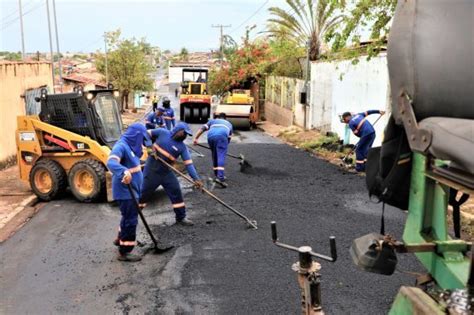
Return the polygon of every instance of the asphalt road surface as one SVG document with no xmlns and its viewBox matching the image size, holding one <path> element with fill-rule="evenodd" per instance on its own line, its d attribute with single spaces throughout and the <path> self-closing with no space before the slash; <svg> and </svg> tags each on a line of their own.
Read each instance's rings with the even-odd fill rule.
<svg viewBox="0 0 474 315">
<path fill-rule="evenodd" d="M 259 223 L 259 230 L 249 229 L 241 219 L 199 192 L 193 191 L 189 184 L 182 182 L 189 217 L 196 223 L 193 227 L 174 226 L 174 213 L 163 191 L 158 190 L 154 199 L 144 211 L 161 244 L 174 244 L 176 248 L 163 255 L 146 254 L 141 262 L 133 264 L 116 261 L 116 249 L 112 244 L 120 217 L 118 208 L 107 204 L 80 204 L 71 197 L 46 204 L 35 217 L 10 239 L 0 246 L 0 314 L 49 314 L 54 313 L 97 314 L 296 314 L 300 312 L 300 293 L 291 266 L 297 259 L 297 254 L 274 246 L 270 234 L 270 221 L 277 220 L 280 240 L 293 245 L 311 245 L 316 252 L 329 254 L 329 235 L 336 235 L 339 259 L 336 263 L 322 262 L 322 301 L 326 314 L 386 314 L 400 285 L 415 283 L 413 276 L 398 272 L 390 277 L 366 273 L 357 269 L 349 257 L 349 248 L 354 238 L 379 229 L 381 206 L 368 201 L 363 177 L 343 172 L 335 166 L 282 143 L 258 131 L 240 132 L 230 149 L 231 153 L 243 153 L 254 167 L 247 173 L 240 173 L 238 161 L 228 160 L 227 169 L 229 188 L 225 190 L 215 188 L 214 193 Z M 397 237 L 401 236 L 405 213 L 389 207 L 386 214 L 386 229 Z M 205 178 L 211 174 L 210 152 L 200 149 L 207 156 L 200 158 L 194 155 L 194 161 L 200 174 Z M 419 266 L 412 255 L 400 255 L 398 269 L 419 272 Z M 140 223 L 139 240 L 150 243 L 149 239 Z"/>
</svg>

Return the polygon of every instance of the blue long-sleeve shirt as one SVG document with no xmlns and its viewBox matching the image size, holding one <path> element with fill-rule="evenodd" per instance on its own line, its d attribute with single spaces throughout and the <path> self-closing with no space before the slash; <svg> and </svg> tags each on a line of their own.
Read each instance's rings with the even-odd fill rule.
<svg viewBox="0 0 474 315">
<path fill-rule="evenodd" d="M 138 201 L 139 197 L 140 199 L 141 188 L 143 180 L 143 176 L 140 165 L 140 158 L 134 154 L 130 147 L 126 142 L 119 140 L 113 147 L 108 159 L 107 164 L 108 169 L 112 172 L 112 192 L 114 200 L 128 200 L 132 198 L 127 186 L 121 182 L 123 178 L 125 171 L 129 170 L 132 175 L 131 185 Z"/>
<path fill-rule="evenodd" d="M 233 132 L 233 128 L 232 124 L 228 121 L 224 119 L 212 119 L 207 122 L 207 123 L 203 125 L 201 129 L 204 131 L 208 131 L 208 139 L 211 139 L 215 137 L 225 137 L 229 138 L 231 137 Z"/>
<path fill-rule="evenodd" d="M 375 133 L 375 130 L 371 123 L 365 119 L 367 116 L 373 114 L 380 114 L 380 110 L 368 110 L 368 111 L 356 114 L 349 122 L 349 126 L 353 132 L 356 136 L 361 138 L 365 136 L 370 134 Z"/>
<path fill-rule="evenodd" d="M 145 123 L 147 129 L 153 129 L 163 127 L 165 126 L 165 122 L 164 121 L 163 116 L 158 116 L 155 112 L 151 112 L 146 116 Z"/>
<path fill-rule="evenodd" d="M 160 129 L 149 130 L 150 133 L 153 139 L 156 139 L 153 146 L 155 151 L 163 158 L 168 162 L 174 162 L 179 156 L 182 159 L 190 176 L 195 180 L 199 180 L 200 178 L 194 166 L 192 161 L 191 156 L 186 146 L 183 142 L 174 140 L 170 131 L 162 128 Z"/>
<path fill-rule="evenodd" d="M 175 117 L 174 110 L 171 108 L 165 108 L 164 111 L 163 116 L 162 116 L 166 125 L 166 127 L 169 131 L 170 130 L 174 128 L 176 123 L 175 121 Z"/>
</svg>

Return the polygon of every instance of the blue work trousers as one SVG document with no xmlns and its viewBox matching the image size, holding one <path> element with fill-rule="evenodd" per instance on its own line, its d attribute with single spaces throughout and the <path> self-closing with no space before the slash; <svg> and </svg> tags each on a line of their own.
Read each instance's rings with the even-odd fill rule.
<svg viewBox="0 0 474 315">
<path fill-rule="evenodd" d="M 227 136 L 221 136 L 217 137 L 208 138 L 208 143 L 210 147 L 212 152 L 213 168 L 215 176 L 220 180 L 225 181 L 225 163 L 226 157 L 229 141 Z"/>
<path fill-rule="evenodd" d="M 367 159 L 369 149 L 371 148 L 373 143 L 375 139 L 376 134 L 375 133 L 371 133 L 362 137 L 361 137 L 355 151 L 356 155 L 356 171 L 360 172 L 364 172 L 365 170 L 365 166 Z"/>
<path fill-rule="evenodd" d="M 138 212 L 135 201 L 132 198 L 127 200 L 118 200 L 119 206 L 121 213 L 121 218 L 119 232 L 118 236 L 119 246 L 119 250 L 121 254 L 125 254 L 131 252 L 136 244 L 136 233 L 138 221 Z"/>
</svg>

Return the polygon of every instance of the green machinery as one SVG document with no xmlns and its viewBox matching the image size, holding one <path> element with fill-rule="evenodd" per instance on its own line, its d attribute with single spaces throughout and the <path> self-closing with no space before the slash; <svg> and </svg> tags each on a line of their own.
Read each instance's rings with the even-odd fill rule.
<svg viewBox="0 0 474 315">
<path fill-rule="evenodd" d="M 403 136 L 411 153 L 403 160 L 395 158 L 395 166 L 406 162 L 411 163 L 411 170 L 404 178 L 410 177 L 407 186 L 408 212 L 402 242 L 395 240 L 392 236 L 373 233 L 354 240 L 351 250 L 353 261 L 364 270 L 389 275 L 393 273 L 397 262 L 396 253 L 414 253 L 426 270 L 426 274 L 418 278 L 416 287 L 403 286 L 399 291 L 390 310 L 391 315 L 412 314 L 474 314 L 474 256 L 471 243 L 460 239 L 459 205 L 474 193 L 474 49 L 472 45 L 459 45 L 464 41 L 472 42 L 474 1 L 464 0 L 454 1 L 404 0 L 398 2 L 389 40 L 388 51 L 388 62 L 392 99 L 392 116 L 395 125 L 403 126 Z M 453 205 L 454 236 L 450 236 L 448 221 L 448 204 Z M 389 178 L 391 173 L 385 171 L 382 177 Z M 391 187 L 396 192 L 404 189 Z M 391 155 L 395 155 L 401 151 L 394 150 Z M 383 197 L 388 190 L 381 189 Z M 371 162 L 369 154 L 368 169 Z"/>
</svg>

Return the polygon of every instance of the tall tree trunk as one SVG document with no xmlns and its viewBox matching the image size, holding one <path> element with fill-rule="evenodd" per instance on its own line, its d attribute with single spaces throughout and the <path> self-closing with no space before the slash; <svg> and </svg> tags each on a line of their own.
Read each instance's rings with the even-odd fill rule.
<svg viewBox="0 0 474 315">
<path fill-rule="evenodd" d="M 127 109 L 128 111 L 129 107 L 129 90 L 125 90 L 124 92 L 125 102 L 125 109 Z"/>
</svg>

